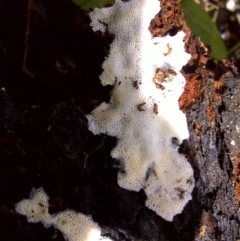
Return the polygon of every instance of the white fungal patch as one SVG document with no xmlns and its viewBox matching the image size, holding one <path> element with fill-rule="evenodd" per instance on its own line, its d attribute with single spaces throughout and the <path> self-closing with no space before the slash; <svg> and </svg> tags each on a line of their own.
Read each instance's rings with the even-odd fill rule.
<svg viewBox="0 0 240 241">
<path fill-rule="evenodd" d="M 90 13 L 91 25 L 94 31 L 107 31 L 114 34 L 115 38 L 110 46 L 110 53 L 102 65 L 103 72 L 100 78 L 103 85 L 113 85 L 110 103 L 103 103 L 87 116 L 89 123 L 89 129 L 95 134 L 104 133 L 118 138 L 117 146 L 111 151 L 111 156 L 121 161 L 125 171 L 118 174 L 118 182 L 121 187 L 130 190 L 138 191 L 143 188 L 147 196 L 146 205 L 166 220 L 171 221 L 175 215 L 181 212 L 186 204 L 191 198 L 191 193 L 194 187 L 193 170 L 183 155 L 178 153 L 178 145 L 172 143 L 173 137 L 180 145 L 183 140 L 188 138 L 188 132 L 186 118 L 179 108 L 178 100 L 183 91 L 185 80 L 180 71 L 183 65 L 187 63 L 190 57 L 184 50 L 184 32 L 179 32 L 173 37 L 169 36 L 163 37 L 152 37 L 148 29 L 151 20 L 160 9 L 158 0 L 132 0 L 125 2 L 117 0 L 115 4 L 108 8 L 96 9 Z M 157 69 L 174 73 L 169 80 L 164 77 L 161 81 L 162 88 L 157 88 L 154 78 Z M 171 51 L 165 51 L 171 47 Z M 152 170 L 148 176 L 150 168 Z"/>
<path fill-rule="evenodd" d="M 47 228 L 53 226 L 58 229 L 62 232 L 66 241 L 110 241 L 112 240 L 102 237 L 101 236 L 101 230 L 99 226 L 93 221 L 91 217 L 76 212 L 71 210 L 60 212 L 56 214 L 51 215 L 48 210 L 49 206 L 48 200 L 49 200 L 48 196 L 42 188 L 37 189 L 33 188 L 29 199 L 25 199 L 16 204 L 16 211 L 21 214 L 26 216 L 29 222 L 35 223 L 40 222 Z"/>
</svg>

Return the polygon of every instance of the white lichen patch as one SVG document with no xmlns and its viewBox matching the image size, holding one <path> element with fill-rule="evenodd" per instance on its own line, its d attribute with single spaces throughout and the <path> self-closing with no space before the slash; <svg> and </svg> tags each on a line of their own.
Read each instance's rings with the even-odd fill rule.
<svg viewBox="0 0 240 241">
<path fill-rule="evenodd" d="M 160 9 L 158 0 L 132 0 L 126 1 L 116 0 L 115 4 L 108 8 L 96 9 L 90 13 L 91 25 L 94 31 L 107 31 L 114 34 L 115 38 L 110 46 L 110 53 L 102 65 L 103 72 L 100 78 L 103 85 L 113 85 L 110 103 L 103 103 L 99 106 L 88 116 L 89 128 L 94 134 L 104 133 L 118 138 L 118 143 L 111 153 L 112 157 L 121 161 L 124 171 L 118 174 L 118 182 L 121 187 L 130 190 L 138 191 L 143 188 L 147 196 L 146 205 L 165 219 L 171 221 L 175 215 L 181 212 L 186 204 L 191 198 L 191 193 L 194 187 L 193 170 L 183 155 L 178 153 L 178 148 L 184 139 L 188 139 L 188 132 L 186 118 L 179 108 L 178 100 L 183 91 L 185 80 L 180 71 L 183 65 L 187 63 L 190 57 L 184 50 L 184 32 L 179 32 L 175 36 L 157 37 L 152 37 L 148 29 L 151 20 Z M 157 88 L 154 77 L 159 68 L 164 72 L 174 73 L 161 79 L 161 88 Z M 170 47 L 171 51 L 166 52 Z"/>
<path fill-rule="evenodd" d="M 26 216 L 29 222 L 35 223 L 40 222 L 47 228 L 53 226 L 62 232 L 66 241 L 110 241 L 110 239 L 105 238 L 101 236 L 101 230 L 99 226 L 93 221 L 91 217 L 76 212 L 71 210 L 60 212 L 56 214 L 51 215 L 48 210 L 49 206 L 48 200 L 49 200 L 48 196 L 42 188 L 37 189 L 33 188 L 29 199 L 25 199 L 16 204 L 16 211 L 21 214 Z"/>
</svg>

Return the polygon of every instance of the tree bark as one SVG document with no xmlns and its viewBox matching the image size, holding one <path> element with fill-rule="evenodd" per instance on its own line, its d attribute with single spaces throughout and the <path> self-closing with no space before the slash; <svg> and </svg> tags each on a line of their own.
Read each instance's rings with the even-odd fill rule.
<svg viewBox="0 0 240 241">
<path fill-rule="evenodd" d="M 240 98 L 239 92 L 240 78 L 233 62 L 221 60 L 216 65 L 209 55 L 209 50 L 199 39 L 191 34 L 185 23 L 177 0 L 161 1 L 162 10 L 152 21 L 149 28 L 153 36 L 169 34 L 173 36 L 180 30 L 186 31 L 185 47 L 192 57 L 188 64 L 184 66 L 182 72 L 187 82 L 184 92 L 179 101 L 180 108 L 186 113 L 190 136 L 178 150 L 185 155 L 194 168 L 196 186 L 193 192 L 193 199 L 185 207 L 183 213 L 175 216 L 173 222 L 166 221 L 144 206 L 144 202 L 146 198 L 143 192 L 131 192 L 120 188 L 117 183 L 117 162 L 111 158 L 110 152 L 116 143 L 116 139 L 105 135 L 95 136 L 88 131 L 86 114 L 103 101 L 109 99 L 109 87 L 102 88 L 97 77 L 101 74 L 101 64 L 108 53 L 108 46 L 113 36 L 103 36 L 93 33 L 89 25 L 89 17 L 70 1 L 64 0 L 42 1 L 31 1 L 33 7 L 29 10 L 29 2 L 22 0 L 19 8 L 16 0 L 0 0 L 2 6 L 0 32 L 1 57 L 0 72 L 0 169 L 0 238 L 5 241 L 47 240 L 64 240 L 60 232 L 52 228 L 46 229 L 40 224 L 29 224 L 23 216 L 15 213 L 14 204 L 28 196 L 32 187 L 38 188 L 42 186 L 50 198 L 50 212 L 54 213 L 68 209 L 72 209 L 92 217 L 102 227 L 102 234 L 115 240 L 162 241 L 222 240 L 231 241 L 240 239 L 239 229 L 240 171 L 239 134 L 240 130 L 239 113 Z"/>
</svg>

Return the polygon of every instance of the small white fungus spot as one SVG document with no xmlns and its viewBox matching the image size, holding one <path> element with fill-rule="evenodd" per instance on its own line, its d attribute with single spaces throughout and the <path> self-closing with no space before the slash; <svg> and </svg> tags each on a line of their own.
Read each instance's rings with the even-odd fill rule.
<svg viewBox="0 0 240 241">
<path fill-rule="evenodd" d="M 49 206 L 48 200 L 50 199 L 42 188 L 37 189 L 33 188 L 29 199 L 25 199 L 16 204 L 15 208 L 17 212 L 21 214 L 26 216 L 29 222 L 35 223 L 40 222 L 47 228 L 53 226 L 62 232 L 64 237 L 66 241 L 105 241 L 110 241 L 112 240 L 102 237 L 101 236 L 101 230 L 99 226 L 93 221 L 91 217 L 76 212 L 71 210 L 67 210 L 56 214 L 49 214 L 48 210 Z"/>
</svg>

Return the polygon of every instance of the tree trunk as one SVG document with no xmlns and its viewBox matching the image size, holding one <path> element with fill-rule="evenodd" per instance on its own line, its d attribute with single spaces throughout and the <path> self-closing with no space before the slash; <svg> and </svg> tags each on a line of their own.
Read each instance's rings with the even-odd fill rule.
<svg viewBox="0 0 240 241">
<path fill-rule="evenodd" d="M 240 154 L 239 150 L 240 114 L 239 81 L 238 72 L 233 62 L 220 60 L 216 65 L 209 56 L 208 50 L 197 37 L 192 36 L 185 23 L 177 0 L 161 1 L 162 10 L 151 23 L 149 28 L 153 36 L 171 34 L 172 36 L 182 29 L 186 32 L 186 50 L 193 56 L 188 64 L 184 66 L 182 72 L 187 81 L 184 92 L 179 101 L 180 106 L 187 116 L 190 137 L 180 146 L 179 151 L 185 155 L 194 168 L 195 180 L 195 187 L 192 200 L 187 204 L 182 213 L 174 217 L 173 222 L 168 222 L 144 206 L 146 197 L 142 190 L 138 193 L 125 190 L 117 186 L 117 162 L 111 158 L 110 152 L 116 143 L 116 139 L 105 135 L 95 136 L 89 131 L 85 114 L 90 112 L 95 106 L 108 99 L 110 88 L 101 86 L 98 77 L 101 73 L 101 64 L 108 53 L 108 46 L 113 36 L 101 36 L 92 32 L 87 14 L 81 11 L 71 1 L 65 0 L 42 1 L 22 0 L 20 7 L 17 0 L 0 0 L 1 7 L 0 44 L 1 48 L 0 81 L 0 167 L 0 239 L 5 241 L 50 240 L 65 240 L 60 232 L 52 228 L 46 229 L 40 224 L 32 224 L 27 222 L 26 218 L 15 212 L 15 203 L 28 197 L 32 187 L 38 188 L 42 186 L 50 198 L 50 212 L 54 213 L 68 209 L 72 209 L 92 217 L 102 227 L 102 234 L 115 240 L 169 241 L 222 240 L 231 241 L 240 239 L 239 229 L 240 173 Z"/>
</svg>

